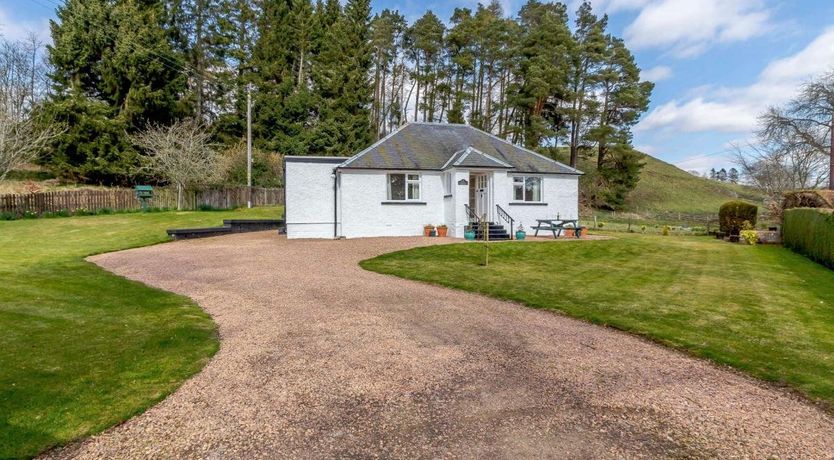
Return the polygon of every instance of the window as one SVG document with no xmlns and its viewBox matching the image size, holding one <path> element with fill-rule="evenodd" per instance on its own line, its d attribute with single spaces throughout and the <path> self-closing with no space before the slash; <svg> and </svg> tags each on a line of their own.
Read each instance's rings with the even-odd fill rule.
<svg viewBox="0 0 834 460">
<path fill-rule="evenodd" d="M 388 199 L 393 201 L 416 200 L 420 199 L 420 174 L 388 174 Z"/>
<path fill-rule="evenodd" d="M 542 177 L 513 176 L 513 201 L 534 202 L 541 202 L 541 187 Z"/>
<path fill-rule="evenodd" d="M 444 195 L 451 195 L 452 193 L 452 182 L 453 176 L 451 172 L 445 172 L 443 175 L 443 179 Z"/>
</svg>

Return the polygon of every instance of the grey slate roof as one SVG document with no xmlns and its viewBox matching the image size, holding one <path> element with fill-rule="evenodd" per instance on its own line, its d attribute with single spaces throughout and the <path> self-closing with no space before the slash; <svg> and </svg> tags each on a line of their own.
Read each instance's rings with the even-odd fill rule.
<svg viewBox="0 0 834 460">
<path fill-rule="evenodd" d="M 472 147 L 467 148 L 454 154 L 447 162 L 442 169 L 446 169 L 454 167 L 496 168 L 501 169 L 512 169 L 512 165 L 489 156 Z"/>
<path fill-rule="evenodd" d="M 341 164 L 338 168 L 347 169 L 435 170 L 441 170 L 453 166 L 495 168 L 508 168 L 515 172 L 537 173 L 582 174 L 580 171 L 467 125 L 431 123 L 409 123 Z"/>
</svg>

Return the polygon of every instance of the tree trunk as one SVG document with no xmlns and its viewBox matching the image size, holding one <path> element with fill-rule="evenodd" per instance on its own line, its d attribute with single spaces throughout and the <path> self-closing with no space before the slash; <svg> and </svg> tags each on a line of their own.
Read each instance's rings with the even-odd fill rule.
<svg viewBox="0 0 834 460">
<path fill-rule="evenodd" d="M 182 210 L 183 204 L 183 188 L 182 184 L 178 183 L 177 186 L 177 210 Z"/>
<path fill-rule="evenodd" d="M 829 148 L 829 189 L 834 191 L 834 116 L 832 116 L 830 127 L 830 140 L 831 142 Z"/>
</svg>

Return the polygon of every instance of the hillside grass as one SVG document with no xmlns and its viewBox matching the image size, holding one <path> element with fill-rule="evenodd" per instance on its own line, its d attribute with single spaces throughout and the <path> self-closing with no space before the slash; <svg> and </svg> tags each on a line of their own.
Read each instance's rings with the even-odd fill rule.
<svg viewBox="0 0 834 460">
<path fill-rule="evenodd" d="M 479 265 L 483 257 L 482 242 L 426 247 L 386 254 L 360 263 L 367 270 L 474 292 L 564 314 L 638 334 L 664 344 L 719 363 L 729 365 L 767 381 L 788 385 L 809 397 L 826 402 L 831 408 L 834 399 L 834 272 L 780 246 L 732 244 L 706 237 L 681 237 L 632 234 L 617 234 L 615 239 L 578 242 L 511 242 L 490 244 L 489 267 Z"/>
<path fill-rule="evenodd" d="M 103 430 L 141 412 L 175 390 L 184 380 L 200 370 L 219 347 L 213 320 L 190 299 L 118 277 L 83 259 L 89 255 L 169 241 L 165 229 L 221 225 L 223 218 L 280 218 L 281 207 L 234 211 L 141 213 L 0 222 L 0 395 L 0 458 L 31 457 L 46 449 Z"/>
<path fill-rule="evenodd" d="M 638 213 L 647 212 L 696 214 L 717 214 L 720 206 L 727 201 L 738 199 L 761 205 L 764 197 L 755 190 L 747 186 L 715 181 L 695 176 L 672 165 L 646 154 L 644 159 L 645 165 L 642 170 L 640 180 L 627 199 L 627 210 Z"/>
</svg>

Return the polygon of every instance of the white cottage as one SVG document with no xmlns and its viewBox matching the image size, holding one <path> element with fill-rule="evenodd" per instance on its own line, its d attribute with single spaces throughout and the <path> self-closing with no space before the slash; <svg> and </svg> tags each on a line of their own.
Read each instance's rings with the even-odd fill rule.
<svg viewBox="0 0 834 460">
<path fill-rule="evenodd" d="M 286 224 L 288 238 L 340 238 L 421 235 L 425 224 L 447 225 L 449 236 L 463 237 L 465 227 L 478 218 L 484 218 L 511 234 L 519 224 L 528 229 L 536 225 L 536 219 L 555 218 L 578 219 L 578 182 L 580 171 L 467 125 L 411 122 L 350 158 L 297 156 L 285 156 Z"/>
</svg>

